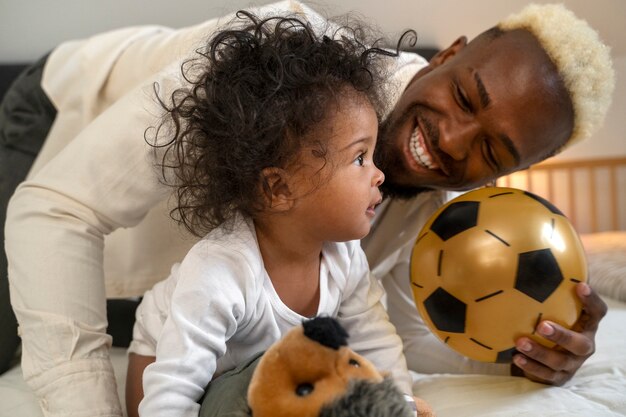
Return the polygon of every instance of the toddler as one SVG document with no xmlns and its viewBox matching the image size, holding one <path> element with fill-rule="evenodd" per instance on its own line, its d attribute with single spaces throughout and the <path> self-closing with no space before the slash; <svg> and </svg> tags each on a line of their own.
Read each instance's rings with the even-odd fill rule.
<svg viewBox="0 0 626 417">
<path fill-rule="evenodd" d="M 197 416 L 204 390 L 212 379 L 267 348 L 291 328 L 316 315 L 335 316 L 350 334 L 350 347 L 372 360 L 379 369 L 390 372 L 401 389 L 410 394 L 411 386 L 400 341 L 380 302 L 382 290 L 370 273 L 358 240 L 368 234 L 375 207 L 382 201 L 379 188 L 385 177 L 372 161 L 383 94 L 383 64 L 386 53 L 376 48 L 366 48 L 362 30 L 342 28 L 344 37 L 335 32 L 326 37 L 297 17 L 262 18 L 240 11 L 238 25 L 216 32 L 199 58 L 186 63 L 182 69 L 188 85 L 159 102 L 167 110 L 162 123 L 155 131 L 155 146 L 164 150 L 163 165 L 164 178 L 176 187 L 177 206 L 172 213 L 189 231 L 202 238 L 172 270 L 170 277 L 146 293 L 139 307 L 130 351 L 127 390 L 127 413 L 140 416 Z"/>
</svg>

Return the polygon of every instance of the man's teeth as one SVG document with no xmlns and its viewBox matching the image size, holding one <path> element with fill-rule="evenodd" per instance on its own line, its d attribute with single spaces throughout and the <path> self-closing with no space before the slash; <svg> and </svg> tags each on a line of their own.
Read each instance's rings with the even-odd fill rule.
<svg viewBox="0 0 626 417">
<path fill-rule="evenodd" d="M 417 163 L 429 169 L 434 169 L 438 168 L 437 164 L 433 160 L 431 156 L 428 152 L 423 142 L 423 139 L 420 132 L 418 126 L 413 132 L 410 139 L 410 150 L 413 157 Z"/>
</svg>

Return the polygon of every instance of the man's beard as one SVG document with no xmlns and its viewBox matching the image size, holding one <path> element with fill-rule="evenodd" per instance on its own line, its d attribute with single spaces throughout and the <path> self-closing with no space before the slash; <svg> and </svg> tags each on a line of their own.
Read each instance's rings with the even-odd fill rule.
<svg viewBox="0 0 626 417">
<path fill-rule="evenodd" d="M 380 124 L 379 128 L 378 143 L 374 155 L 374 161 L 377 166 L 385 175 L 385 180 L 380 188 L 384 198 L 388 198 L 406 200 L 416 197 L 420 193 L 433 190 L 432 188 L 424 187 L 417 187 L 399 184 L 397 181 L 399 171 L 405 168 L 402 154 L 395 146 L 393 138 L 397 137 L 398 128 L 402 125 L 403 121 L 409 118 L 411 113 L 407 112 L 408 113 L 392 124 L 389 116 Z"/>
</svg>

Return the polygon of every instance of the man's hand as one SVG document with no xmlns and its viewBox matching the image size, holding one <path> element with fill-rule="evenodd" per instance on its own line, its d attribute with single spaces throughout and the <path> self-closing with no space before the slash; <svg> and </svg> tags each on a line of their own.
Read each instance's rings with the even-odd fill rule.
<svg viewBox="0 0 626 417">
<path fill-rule="evenodd" d="M 537 334 L 557 344 L 552 348 L 547 348 L 526 337 L 522 337 L 516 341 L 516 347 L 520 354 L 516 354 L 513 359 L 514 363 L 528 379 L 546 384 L 561 385 L 568 381 L 588 358 L 595 352 L 595 335 L 600 321 L 605 315 L 607 311 L 607 306 L 595 292 L 585 283 L 579 283 L 576 289 L 577 294 L 581 300 L 583 309 L 579 319 L 569 331 L 559 325 L 549 321 L 541 321 L 536 328 Z"/>
</svg>

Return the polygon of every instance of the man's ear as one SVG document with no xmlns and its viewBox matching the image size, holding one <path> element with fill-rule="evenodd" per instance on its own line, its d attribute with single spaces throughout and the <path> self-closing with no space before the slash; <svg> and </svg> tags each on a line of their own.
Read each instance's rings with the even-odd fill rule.
<svg viewBox="0 0 626 417">
<path fill-rule="evenodd" d="M 449 47 L 442 50 L 435 54 L 431 59 L 429 63 L 432 68 L 436 67 L 444 63 L 450 58 L 455 55 L 467 45 L 467 36 L 461 36 L 453 42 Z"/>
<path fill-rule="evenodd" d="M 273 167 L 267 167 L 262 170 L 261 173 L 262 194 L 265 198 L 267 209 L 274 211 L 287 211 L 293 206 L 294 200 L 290 187 L 289 179 L 290 177 L 288 172 L 281 168 Z"/>
</svg>

